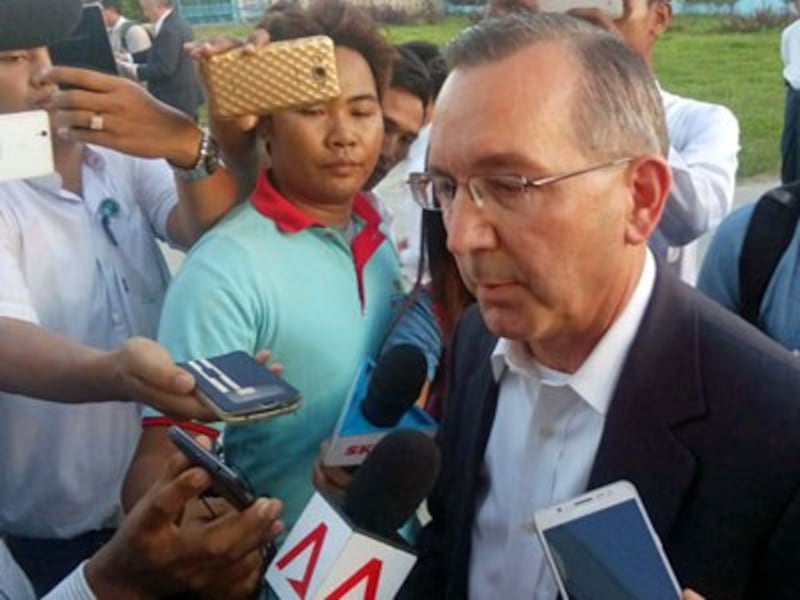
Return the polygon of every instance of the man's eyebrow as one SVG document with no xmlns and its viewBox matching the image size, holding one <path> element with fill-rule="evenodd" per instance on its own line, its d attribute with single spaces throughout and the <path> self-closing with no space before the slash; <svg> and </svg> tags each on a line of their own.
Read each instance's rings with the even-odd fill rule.
<svg viewBox="0 0 800 600">
<path fill-rule="evenodd" d="M 471 171 L 476 173 L 480 171 L 503 171 L 507 173 L 516 171 L 525 172 L 529 172 L 546 171 L 545 167 L 527 157 L 515 152 L 501 152 L 480 157 L 476 160 L 470 162 Z M 444 175 L 451 175 L 448 171 L 443 168 L 428 164 L 427 172 Z"/>
<path fill-rule="evenodd" d="M 366 94 L 361 94 L 346 98 L 346 103 L 369 102 L 373 102 L 378 103 L 378 98 L 374 94 L 368 93 L 364 93 Z"/>
</svg>

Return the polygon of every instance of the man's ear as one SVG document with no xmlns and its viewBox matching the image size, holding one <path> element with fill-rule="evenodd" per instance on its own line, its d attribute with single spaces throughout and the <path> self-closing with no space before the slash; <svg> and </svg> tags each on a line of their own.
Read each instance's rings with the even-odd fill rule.
<svg viewBox="0 0 800 600">
<path fill-rule="evenodd" d="M 665 33 L 671 23 L 673 14 L 672 9 L 672 3 L 668 0 L 650 0 L 655 4 L 650 8 L 653 11 L 652 34 L 656 39 Z"/>
<path fill-rule="evenodd" d="M 658 225 L 672 185 L 672 176 L 670 167 L 665 159 L 657 155 L 644 155 L 634 160 L 630 165 L 628 171 L 629 184 L 632 194 L 632 201 L 625 233 L 626 242 L 633 245 L 645 244 Z"/>
<path fill-rule="evenodd" d="M 274 124 L 271 115 L 266 115 L 259 119 L 255 129 L 257 136 L 262 142 L 262 147 L 266 155 L 269 155 L 270 151 L 270 142 L 274 133 Z"/>
</svg>

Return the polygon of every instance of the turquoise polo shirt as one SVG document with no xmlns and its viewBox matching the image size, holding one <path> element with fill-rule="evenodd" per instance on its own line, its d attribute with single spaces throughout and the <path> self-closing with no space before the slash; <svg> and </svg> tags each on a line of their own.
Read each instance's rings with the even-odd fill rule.
<svg viewBox="0 0 800 600">
<path fill-rule="evenodd" d="M 167 292 L 158 338 L 178 362 L 241 350 L 254 354 L 267 348 L 284 367 L 284 378 L 301 392 L 303 403 L 296 413 L 250 424 L 225 425 L 223 437 L 227 460 L 244 472 L 258 494 L 278 497 L 285 502 L 284 520 L 290 528 L 312 495 L 312 471 L 322 441 L 330 437 L 357 371 L 365 358 L 374 358 L 404 298 L 397 252 L 381 228 L 381 218 L 364 195 L 356 196 L 352 215 L 358 232 L 349 245 L 339 230 L 323 226 L 282 197 L 263 174 L 250 202 L 238 208 L 197 242 Z"/>
</svg>

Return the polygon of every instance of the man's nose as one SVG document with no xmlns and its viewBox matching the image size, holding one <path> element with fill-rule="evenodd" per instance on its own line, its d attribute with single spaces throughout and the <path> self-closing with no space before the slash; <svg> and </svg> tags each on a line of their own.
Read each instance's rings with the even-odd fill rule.
<svg viewBox="0 0 800 600">
<path fill-rule="evenodd" d="M 487 218 L 482 208 L 478 207 L 470 196 L 470 191 L 466 185 L 459 185 L 449 212 L 444 220 L 445 227 L 447 232 L 447 248 L 454 255 L 463 255 L 474 251 L 490 249 L 496 246 L 497 238 L 494 227 Z"/>
</svg>

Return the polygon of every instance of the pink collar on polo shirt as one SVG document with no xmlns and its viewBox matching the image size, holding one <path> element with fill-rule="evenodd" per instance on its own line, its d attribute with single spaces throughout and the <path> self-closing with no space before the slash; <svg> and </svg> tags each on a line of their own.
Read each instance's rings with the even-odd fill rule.
<svg viewBox="0 0 800 600">
<path fill-rule="evenodd" d="M 259 213 L 273 221 L 282 232 L 289 234 L 299 233 L 311 227 L 327 227 L 287 200 L 272 184 L 265 170 L 259 176 L 252 198 L 252 204 Z M 363 220 L 365 225 L 352 241 L 351 247 L 357 275 L 359 294 L 362 310 L 365 306 L 365 292 L 363 278 L 363 269 L 386 238 L 380 227 L 382 221 L 380 215 L 363 193 L 359 193 L 354 199 L 353 214 Z"/>
</svg>

